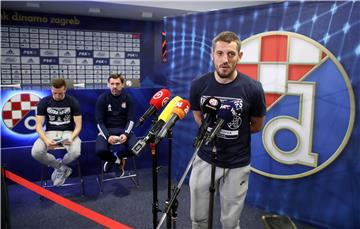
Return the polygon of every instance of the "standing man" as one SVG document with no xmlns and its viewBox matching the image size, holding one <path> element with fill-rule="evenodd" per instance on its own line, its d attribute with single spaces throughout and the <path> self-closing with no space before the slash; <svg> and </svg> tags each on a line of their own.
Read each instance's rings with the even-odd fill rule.
<svg viewBox="0 0 360 229">
<path fill-rule="evenodd" d="M 81 146 L 81 141 L 78 136 L 82 127 L 82 117 L 79 102 L 73 97 L 66 94 L 66 81 L 62 78 L 57 78 L 52 80 L 51 85 L 51 96 L 44 97 L 37 105 L 36 124 L 36 130 L 39 136 L 32 148 L 32 156 L 41 163 L 54 168 L 51 178 L 55 186 L 61 186 L 72 172 L 71 168 L 66 165 L 75 160 L 80 156 Z M 62 159 L 57 159 L 51 154 L 46 151 L 49 149 L 53 149 L 62 145 L 67 151 L 67 152 Z M 46 130 L 44 133 L 43 126 L 46 119 Z"/>
<path fill-rule="evenodd" d="M 239 221 L 240 215 L 243 208 L 248 186 L 248 181 L 250 170 L 250 162 L 251 152 L 250 148 L 251 134 L 261 130 L 266 110 L 264 93 L 261 85 L 262 84 L 236 71 L 237 62 L 242 58 L 241 46 L 241 42 L 238 36 L 232 32 L 226 31 L 219 34 L 212 40 L 212 50 L 211 57 L 216 71 L 208 73 L 193 81 L 190 90 L 190 101 L 196 123 L 201 125 L 203 119 L 201 111 L 201 105 L 205 99 L 211 96 L 216 97 L 222 101 L 230 101 L 234 103 L 236 107 L 236 114 L 233 114 L 233 121 L 224 124 L 218 136 L 215 144 L 217 151 L 215 182 L 215 186 L 220 195 L 221 211 L 221 221 L 223 229 L 240 229 Z M 191 204 L 191 217 L 193 229 L 207 228 L 208 224 L 209 192 L 211 168 L 211 156 L 214 142 L 207 145 L 203 145 L 199 151 L 194 162 L 190 180 Z"/>
<path fill-rule="evenodd" d="M 133 156 L 130 149 L 136 143 L 136 139 L 131 131 L 134 125 L 133 118 L 134 114 L 132 98 L 128 94 L 123 91 L 124 86 L 124 77 L 120 74 L 113 74 L 108 77 L 108 86 L 110 90 L 101 94 L 96 103 L 96 118 L 97 126 L 99 130 L 99 134 L 96 141 L 96 153 L 102 160 L 106 161 L 104 164 L 104 172 L 110 171 L 113 165 L 117 164 L 120 172 L 120 176 L 124 175 L 124 169 L 125 161 L 124 157 Z"/>
</svg>

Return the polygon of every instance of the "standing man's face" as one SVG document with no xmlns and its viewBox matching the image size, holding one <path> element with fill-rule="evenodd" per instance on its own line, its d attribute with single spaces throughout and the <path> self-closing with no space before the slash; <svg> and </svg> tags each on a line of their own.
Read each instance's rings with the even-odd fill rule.
<svg viewBox="0 0 360 229">
<path fill-rule="evenodd" d="M 113 95 L 118 95 L 120 94 L 123 87 L 124 86 L 121 81 L 120 78 L 114 79 L 115 78 L 110 78 L 109 83 L 108 81 L 108 86 L 110 90 Z"/>
<path fill-rule="evenodd" d="M 59 88 L 52 87 L 51 90 L 53 99 L 56 101 L 60 101 L 64 99 L 65 97 L 66 89 L 64 85 L 63 87 Z"/>
<path fill-rule="evenodd" d="M 237 62 L 241 59 L 242 53 L 237 51 L 237 43 L 233 42 L 228 43 L 223 41 L 219 41 L 215 43 L 214 51 L 213 49 L 212 52 L 212 58 L 215 68 L 217 75 L 221 78 L 231 78 L 235 74 Z"/>
</svg>

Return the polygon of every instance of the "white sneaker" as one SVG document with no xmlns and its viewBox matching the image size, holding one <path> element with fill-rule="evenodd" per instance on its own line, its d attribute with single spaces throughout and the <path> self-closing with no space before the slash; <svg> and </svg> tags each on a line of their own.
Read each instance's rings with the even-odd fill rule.
<svg viewBox="0 0 360 229">
<path fill-rule="evenodd" d="M 57 176 L 58 171 L 57 170 L 59 169 L 54 169 L 53 174 L 52 172 L 51 178 L 52 182 L 54 182 Z"/>
<path fill-rule="evenodd" d="M 60 169 L 59 168 L 56 174 L 56 177 L 53 183 L 55 187 L 56 186 L 60 186 L 64 184 L 65 180 L 69 177 L 72 172 L 72 169 L 69 167 L 65 165 L 62 165 Z"/>
<path fill-rule="evenodd" d="M 56 178 L 58 171 L 58 169 L 54 169 L 54 170 L 51 176 L 51 180 L 54 182 Z M 55 159 L 60 162 L 61 163 L 62 163 L 62 159 L 60 158 Z"/>
</svg>

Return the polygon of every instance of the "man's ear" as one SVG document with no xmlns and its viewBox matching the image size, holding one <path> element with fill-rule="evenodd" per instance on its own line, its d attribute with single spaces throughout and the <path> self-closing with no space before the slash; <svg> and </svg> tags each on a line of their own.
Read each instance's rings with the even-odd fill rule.
<svg viewBox="0 0 360 229">
<path fill-rule="evenodd" d="M 243 55 L 243 52 L 241 51 L 239 51 L 239 55 L 238 53 L 239 57 L 240 61 Z"/>
</svg>

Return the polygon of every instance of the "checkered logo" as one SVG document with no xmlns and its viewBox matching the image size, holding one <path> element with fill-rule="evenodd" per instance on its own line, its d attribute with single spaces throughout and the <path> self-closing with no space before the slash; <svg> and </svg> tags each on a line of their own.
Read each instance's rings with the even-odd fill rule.
<svg viewBox="0 0 360 229">
<path fill-rule="evenodd" d="M 17 133 L 24 134 L 32 134 L 35 130 L 35 119 L 36 107 L 41 98 L 36 95 L 28 93 L 23 93 L 21 94 L 17 94 L 11 97 L 4 105 L 2 111 L 2 118 L 4 123 L 7 128 Z"/>
<path fill-rule="evenodd" d="M 343 150 L 350 137 L 354 121 L 355 107 L 354 96 L 350 81 L 344 69 L 332 53 L 319 43 L 305 36 L 295 33 L 280 31 L 275 31 L 255 35 L 243 41 L 242 50 L 244 54 L 237 67 L 239 71 L 262 83 L 266 98 L 267 113 L 264 127 L 261 133 L 255 134 L 252 143 L 252 169 L 259 174 L 275 178 L 290 179 L 306 176 L 317 172 L 329 165 Z"/>
<path fill-rule="evenodd" d="M 279 100 L 281 96 L 287 93 L 288 85 L 289 81 L 302 81 L 305 75 L 311 71 L 318 64 L 327 57 L 326 53 L 307 40 L 298 36 L 294 33 L 282 32 L 275 32 L 277 33 L 261 36 L 257 36 L 252 39 L 247 39 L 242 48 L 244 55 L 237 67 L 239 71 L 262 83 L 266 96 L 266 104 L 269 109 Z"/>
</svg>

